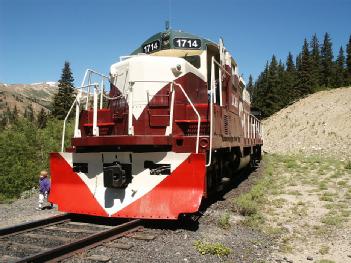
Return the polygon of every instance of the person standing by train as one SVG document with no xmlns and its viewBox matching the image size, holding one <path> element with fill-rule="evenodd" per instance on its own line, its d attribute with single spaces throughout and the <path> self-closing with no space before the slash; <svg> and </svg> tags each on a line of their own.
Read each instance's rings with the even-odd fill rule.
<svg viewBox="0 0 351 263">
<path fill-rule="evenodd" d="M 43 206 L 44 200 L 48 201 L 48 196 L 50 192 L 50 181 L 48 177 L 48 172 L 44 170 L 40 172 L 39 185 L 39 198 L 37 210 L 42 210 L 43 208 Z M 53 204 L 51 202 L 49 208 L 53 208 Z"/>
</svg>

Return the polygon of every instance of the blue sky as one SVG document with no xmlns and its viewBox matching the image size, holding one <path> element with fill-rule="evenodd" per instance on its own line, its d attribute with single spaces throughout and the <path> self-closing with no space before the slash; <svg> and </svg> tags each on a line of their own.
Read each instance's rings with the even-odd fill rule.
<svg viewBox="0 0 351 263">
<path fill-rule="evenodd" d="M 246 80 L 251 73 L 255 78 L 261 72 L 266 62 L 274 54 L 284 62 L 289 50 L 295 55 L 300 51 L 304 37 L 310 38 L 316 32 L 321 43 L 325 32 L 329 32 L 333 42 L 334 56 L 341 45 L 345 47 L 351 32 L 351 0 L 255 0 L 251 1 L 237 0 L 209 1 L 203 0 L 87 0 L 0 0 L 0 83 L 28 83 L 59 80 L 64 60 L 68 60 L 71 64 L 76 83 L 79 84 L 87 67 L 108 74 L 109 66 L 117 61 L 121 55 L 127 55 L 151 35 L 164 29 L 165 20 L 171 17 L 171 28 L 179 29 L 217 41 L 223 36 L 225 45 L 239 64 L 239 68 Z"/>
</svg>

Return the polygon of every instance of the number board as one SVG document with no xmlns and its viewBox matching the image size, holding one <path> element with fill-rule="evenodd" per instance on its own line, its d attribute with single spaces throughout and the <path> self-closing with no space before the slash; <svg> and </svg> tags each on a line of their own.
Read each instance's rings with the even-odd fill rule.
<svg viewBox="0 0 351 263">
<path fill-rule="evenodd" d="M 182 38 L 175 38 L 174 37 L 173 42 L 175 48 L 192 49 L 200 49 L 201 47 L 201 41 L 200 39 Z"/>
<path fill-rule="evenodd" d="M 149 43 L 142 46 L 142 48 L 143 52 L 147 54 L 155 51 L 160 49 L 161 45 L 160 47 L 160 40 L 156 40 L 154 41 Z"/>
</svg>

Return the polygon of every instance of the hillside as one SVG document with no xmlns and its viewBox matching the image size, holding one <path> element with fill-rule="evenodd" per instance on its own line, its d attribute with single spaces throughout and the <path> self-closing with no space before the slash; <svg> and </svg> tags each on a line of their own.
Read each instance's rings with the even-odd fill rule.
<svg viewBox="0 0 351 263">
<path fill-rule="evenodd" d="M 285 108 L 263 121 L 264 133 L 264 151 L 270 153 L 293 153 L 320 154 L 337 157 L 346 158 L 351 158 L 351 87 L 318 92 L 302 99 L 295 103 Z"/>
<path fill-rule="evenodd" d="M 56 94 L 58 90 L 58 83 L 54 82 L 47 82 L 43 83 L 23 84 L 6 84 L 0 83 L 0 114 L 9 107 L 12 110 L 16 106 L 19 112 L 23 114 L 26 108 L 30 105 L 32 105 L 34 112 L 37 113 L 43 108 L 47 110 L 52 101 L 54 94 Z"/>
</svg>

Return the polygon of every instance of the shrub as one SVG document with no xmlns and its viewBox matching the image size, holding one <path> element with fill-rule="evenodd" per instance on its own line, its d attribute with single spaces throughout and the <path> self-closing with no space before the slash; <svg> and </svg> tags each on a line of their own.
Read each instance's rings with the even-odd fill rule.
<svg viewBox="0 0 351 263">
<path fill-rule="evenodd" d="M 0 162 L 1 167 L 0 172 L 0 200 L 4 201 L 8 199 L 18 198 L 23 191 L 31 189 L 37 186 L 38 182 L 38 174 L 40 170 L 49 168 L 49 153 L 60 150 L 62 127 L 62 122 L 54 119 L 49 120 L 45 129 L 38 129 L 36 124 L 25 119 L 20 119 L 0 133 Z M 68 123 L 66 141 L 68 143 L 73 132 L 73 126 Z"/>
<path fill-rule="evenodd" d="M 209 254 L 220 256 L 226 256 L 230 254 L 231 250 L 231 249 L 227 247 L 220 243 L 212 243 L 200 241 L 198 240 L 199 241 L 195 241 L 194 245 L 197 251 L 202 255 Z"/>
<path fill-rule="evenodd" d="M 346 163 L 345 168 L 346 169 L 351 170 L 351 160 L 350 160 Z"/>
<path fill-rule="evenodd" d="M 225 212 L 226 213 L 222 214 L 218 221 L 218 224 L 221 228 L 226 229 L 230 227 L 230 225 L 229 221 L 230 217 L 229 213 Z"/>
<path fill-rule="evenodd" d="M 254 199 L 251 193 L 247 193 L 240 196 L 235 200 L 235 207 L 238 213 L 239 212 L 241 215 L 246 216 L 250 216 L 256 214 L 258 210 L 258 208 L 257 204 Z"/>
</svg>

